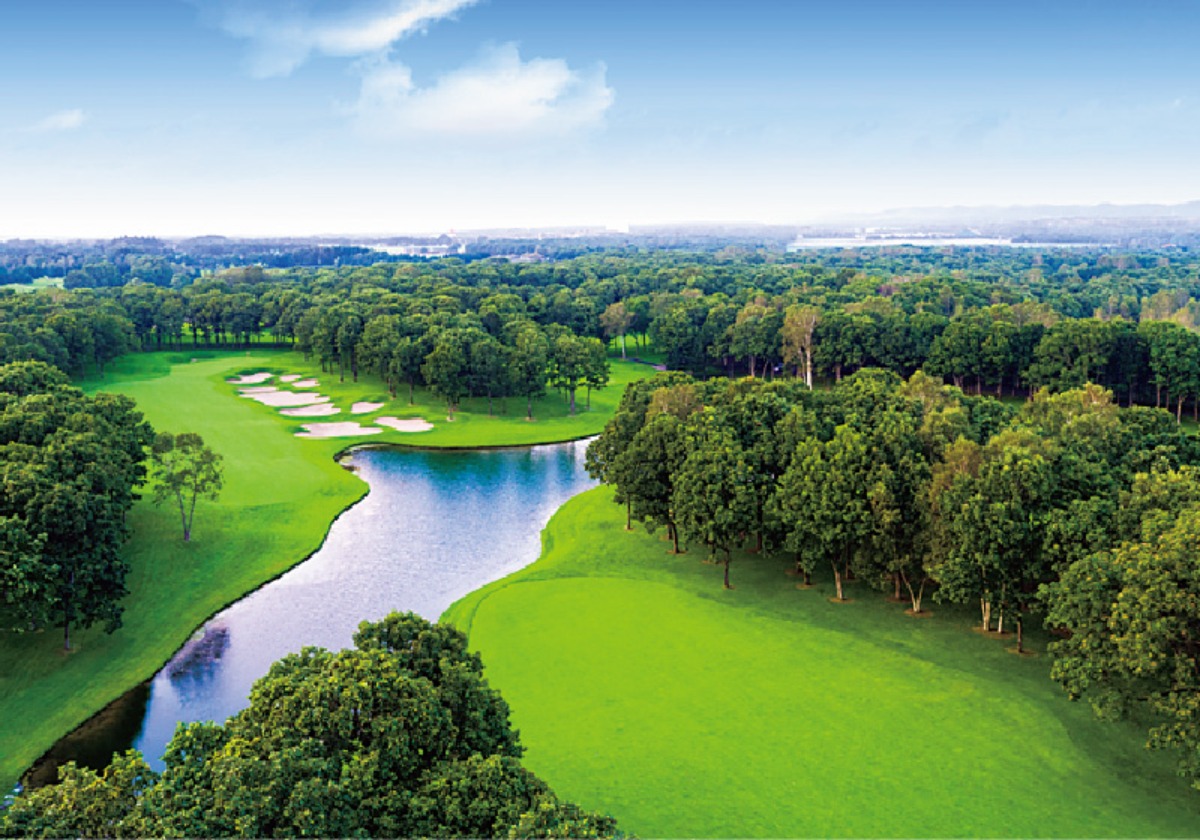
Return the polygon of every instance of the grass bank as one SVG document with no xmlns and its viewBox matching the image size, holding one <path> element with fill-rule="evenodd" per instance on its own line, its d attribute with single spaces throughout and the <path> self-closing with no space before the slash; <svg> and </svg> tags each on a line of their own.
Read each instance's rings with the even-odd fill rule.
<svg viewBox="0 0 1200 840">
<path fill-rule="evenodd" d="M 1102 724 L 1049 681 L 1045 656 L 1023 660 L 1005 651 L 1012 643 L 972 633 L 973 614 L 933 604 L 936 616 L 917 621 L 860 583 L 851 588 L 852 604 L 830 604 L 831 580 L 800 592 L 782 560 L 741 555 L 734 560 L 732 592 L 721 589 L 721 567 L 703 564 L 701 552 L 672 557 L 659 537 L 623 531 L 623 510 L 611 503 L 611 490 L 601 487 L 573 499 L 549 522 L 540 561 L 459 601 L 442 616 L 469 632 L 472 646 L 482 653 L 490 682 L 504 693 L 528 751 L 525 763 L 568 799 L 615 814 L 625 830 L 651 837 L 955 836 L 1100 837 L 1195 836 L 1200 825 L 1200 796 L 1175 777 L 1170 757 L 1146 752 L 1133 726 Z"/>
<path fill-rule="evenodd" d="M 72 634 L 75 651 L 61 652 L 61 632 L 53 630 L 31 635 L 0 633 L 0 780 L 6 790 L 52 743 L 130 687 L 150 677 L 207 617 L 316 551 L 335 516 L 367 492 L 365 484 L 335 463 L 335 454 L 356 441 L 440 446 L 518 445 L 573 439 L 597 433 L 611 415 L 625 382 L 652 372 L 644 366 L 614 363 L 611 387 L 592 395 L 592 410 L 570 418 L 560 397 L 551 394 L 537 404 L 534 423 L 525 422 L 523 401 L 508 400 L 507 413 L 488 418 L 484 401 L 468 401 L 453 423 L 446 422 L 444 407 L 424 391 L 410 408 L 406 393 L 392 403 L 375 377 L 341 383 L 292 351 L 193 352 L 134 354 L 115 361 L 104 379 L 83 383 L 88 391 L 106 390 L 131 395 L 156 429 L 197 432 L 225 458 L 226 486 L 219 503 L 200 502 L 191 544 L 182 543 L 177 512 L 141 500 L 131 512 L 132 538 L 125 551 L 131 566 L 123 627 L 111 636 L 96 629 Z M 374 415 L 423 416 L 435 424 L 432 431 L 415 434 L 392 432 L 359 439 L 296 439 L 302 421 L 281 416 L 276 410 L 239 397 L 225 379 L 236 373 L 261 370 L 310 375 L 344 412 L 328 420 L 348 419 L 352 402 L 368 400 L 389 402 L 382 410 L 356 418 L 367 424 Z"/>
</svg>

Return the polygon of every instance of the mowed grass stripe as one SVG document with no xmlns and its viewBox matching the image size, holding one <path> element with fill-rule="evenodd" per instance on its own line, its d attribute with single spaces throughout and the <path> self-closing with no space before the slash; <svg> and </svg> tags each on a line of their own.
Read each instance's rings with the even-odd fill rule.
<svg viewBox="0 0 1200 840">
<path fill-rule="evenodd" d="M 831 585 L 798 592 L 779 561 L 742 556 L 734 569 L 732 593 L 720 589 L 720 568 L 701 563 L 702 553 L 671 557 L 658 537 L 622 531 L 623 512 L 602 487 L 570 501 L 549 524 L 540 562 L 455 603 L 444 616 L 470 629 L 471 644 L 483 654 L 489 679 L 505 694 L 528 750 L 527 763 L 565 796 L 617 815 L 626 829 L 650 837 L 939 836 L 1194 836 L 1200 828 L 1199 797 L 1174 776 L 1170 758 L 1145 752 L 1134 727 L 1101 724 L 1048 680 L 1045 659 L 1021 660 L 1003 651 L 1006 644 L 969 632 L 970 614 L 942 608 L 935 619 L 913 620 L 861 584 L 853 586 L 854 604 L 830 605 Z"/>
</svg>

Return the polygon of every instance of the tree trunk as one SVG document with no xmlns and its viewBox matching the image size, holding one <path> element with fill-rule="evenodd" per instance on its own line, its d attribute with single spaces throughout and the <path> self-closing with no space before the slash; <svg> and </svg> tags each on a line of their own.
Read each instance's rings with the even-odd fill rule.
<svg viewBox="0 0 1200 840">
<path fill-rule="evenodd" d="M 1016 647 L 1017 653 L 1023 653 L 1023 621 L 1019 612 L 1016 620 L 1017 630 L 1017 642 Z"/>
<path fill-rule="evenodd" d="M 834 365 L 835 375 L 835 379 L 837 383 L 840 383 L 842 379 L 842 365 L 843 364 L 839 363 Z"/>
<path fill-rule="evenodd" d="M 176 492 L 181 518 L 181 526 L 185 542 L 189 540 L 189 532 L 188 521 L 185 510 L 185 506 L 182 492 Z"/>
<path fill-rule="evenodd" d="M 909 592 L 910 598 L 912 605 L 912 612 L 915 614 L 920 614 L 924 588 L 928 579 L 923 577 L 920 586 L 914 591 L 911 581 L 906 576 L 902 574 L 904 582 Z"/>
<path fill-rule="evenodd" d="M 813 390 L 813 372 L 812 355 L 810 352 L 805 354 L 805 382 L 809 390 Z"/>
<path fill-rule="evenodd" d="M 841 570 L 839 568 L 837 563 L 833 561 L 832 565 L 835 577 L 836 598 L 840 601 L 844 600 L 843 595 Z"/>
<path fill-rule="evenodd" d="M 1181 396 L 1177 398 L 1177 424 L 1181 424 L 1181 420 L 1182 406 L 1185 398 Z"/>
<path fill-rule="evenodd" d="M 73 598 L 73 591 L 75 580 L 75 572 L 72 567 L 69 578 L 69 585 L 66 599 L 65 597 L 63 606 L 64 614 L 64 651 L 71 651 L 69 630 L 72 616 Z"/>
<path fill-rule="evenodd" d="M 632 531 L 631 510 L 631 501 L 627 499 L 626 504 L 626 512 L 627 516 L 626 520 L 625 529 L 627 531 Z"/>
<path fill-rule="evenodd" d="M 804 580 L 804 584 L 807 586 L 811 585 L 811 574 L 806 568 L 803 572 Z"/>
<path fill-rule="evenodd" d="M 569 392 L 569 404 L 570 408 L 569 412 L 571 416 L 575 416 L 576 411 L 575 390 L 573 387 Z"/>
<path fill-rule="evenodd" d="M 532 391 L 527 396 L 527 420 L 531 421 L 533 420 L 532 409 Z"/>
<path fill-rule="evenodd" d="M 729 572 L 731 557 L 731 553 L 729 549 L 725 549 L 724 570 L 724 580 L 723 585 L 725 589 L 733 589 L 730 583 Z"/>
<path fill-rule="evenodd" d="M 621 344 L 622 360 L 626 360 L 626 337 L 623 332 L 620 337 L 621 339 Z"/>
<path fill-rule="evenodd" d="M 668 526 L 670 536 L 672 540 L 674 554 L 680 554 L 679 541 L 679 536 L 678 529 L 674 522 L 670 522 Z"/>
<path fill-rule="evenodd" d="M 414 380 L 410 378 L 409 383 L 409 405 L 413 405 L 415 400 L 414 399 L 414 388 L 415 390 Z"/>
<path fill-rule="evenodd" d="M 197 493 L 193 490 L 189 511 L 184 530 L 184 538 L 185 542 L 190 541 L 190 535 L 194 519 L 194 513 L 197 497 Z"/>
</svg>

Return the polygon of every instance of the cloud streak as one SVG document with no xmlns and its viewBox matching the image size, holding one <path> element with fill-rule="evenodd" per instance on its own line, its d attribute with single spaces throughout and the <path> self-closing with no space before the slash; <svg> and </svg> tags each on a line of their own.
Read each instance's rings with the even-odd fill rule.
<svg viewBox="0 0 1200 840">
<path fill-rule="evenodd" d="M 77 130 L 86 122 L 87 117 L 83 109 L 70 109 L 57 112 L 48 116 L 32 125 L 28 126 L 27 130 L 32 133 L 53 133 Z"/>
<path fill-rule="evenodd" d="M 523 61 L 515 44 L 509 43 L 485 50 L 474 63 L 444 74 L 428 87 L 417 87 L 407 66 L 393 61 L 379 61 L 365 70 L 359 99 L 353 109 L 360 129 L 368 135 L 386 137 L 433 135 L 456 137 L 522 137 L 532 135 L 561 135 L 600 123 L 613 100 L 613 90 L 606 85 L 606 69 L 602 63 L 585 73 L 571 69 L 563 59 L 536 58 Z"/>
<path fill-rule="evenodd" d="M 201 3 L 201 9 L 215 14 L 216 24 L 231 36 L 248 41 L 251 45 L 251 73 L 260 78 L 288 75 L 315 55 L 339 57 L 357 57 L 381 52 L 397 41 L 475 4 L 478 0 L 390 0 L 365 8 L 347 8 L 347 4 L 339 5 L 336 14 L 320 14 L 311 6 L 297 10 L 293 2 L 266 8 L 258 3 L 252 5 L 234 0 L 226 0 L 215 7 Z"/>
</svg>

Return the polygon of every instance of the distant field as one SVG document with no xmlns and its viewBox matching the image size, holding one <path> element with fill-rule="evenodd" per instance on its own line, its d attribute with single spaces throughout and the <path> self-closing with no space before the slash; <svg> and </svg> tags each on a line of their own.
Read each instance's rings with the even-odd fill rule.
<svg viewBox="0 0 1200 840">
<path fill-rule="evenodd" d="M 860 583 L 852 586 L 853 604 L 831 604 L 832 582 L 798 592 L 782 561 L 738 555 L 732 570 L 734 591 L 721 589 L 721 568 L 703 564 L 701 551 L 672 557 L 659 537 L 623 531 L 623 510 L 611 503 L 611 490 L 599 488 L 572 499 L 552 520 L 543 536 L 543 556 L 536 564 L 465 597 L 442 616 L 469 632 L 472 647 L 482 653 L 490 681 L 504 693 L 528 751 L 525 763 L 565 797 L 616 815 L 625 830 L 647 837 L 955 837 L 1117 837 L 1196 836 L 1200 828 L 1200 796 L 1174 775 L 1172 758 L 1145 751 L 1135 727 L 1098 723 L 1086 706 L 1071 703 L 1049 679 L 1045 656 L 1022 660 L 1004 651 L 1012 643 L 983 638 L 969 629 L 975 616 L 933 603 L 934 618 L 916 621 Z"/>
<path fill-rule="evenodd" d="M 651 372 L 647 366 L 614 363 L 612 386 L 592 396 L 593 410 L 570 419 L 563 401 L 553 393 L 537 403 L 535 424 L 524 421 L 524 401 L 508 400 L 507 413 L 488 418 L 483 401 L 472 401 L 448 424 L 440 403 L 421 392 L 416 408 L 408 407 L 406 395 L 370 416 L 427 416 L 436 430 L 418 434 L 391 432 L 361 439 L 300 440 L 293 435 L 303 421 L 281 417 L 276 410 L 239 397 L 226 377 L 253 369 L 300 373 L 320 379 L 319 389 L 343 409 L 343 414 L 326 420 L 350 419 L 348 409 L 354 401 L 388 397 L 378 380 L 370 376 L 342 384 L 289 351 L 198 352 L 131 354 L 114 363 L 105 379 L 84 383 L 89 391 L 107 390 L 131 395 L 154 426 L 165 431 L 196 431 L 226 459 L 226 487 L 219 503 L 200 502 L 191 544 L 181 541 L 177 512 L 141 501 L 131 513 L 133 535 L 126 552 L 132 566 L 123 628 L 112 636 L 96 630 L 72 634 L 75 652 L 63 655 L 60 631 L 30 635 L 0 634 L 0 783 L 6 788 L 52 743 L 124 691 L 152 675 L 208 616 L 316 551 L 336 514 L 366 493 L 366 485 L 335 463 L 335 453 L 357 441 L 400 442 L 424 446 L 512 445 L 577 438 L 597 433 L 611 415 L 625 382 Z"/>
<path fill-rule="evenodd" d="M 15 283 L 0 284 L 0 290 L 11 289 L 19 293 L 32 292 L 46 288 L 63 288 L 63 278 L 42 277 L 36 279 L 29 284 Z"/>
</svg>

